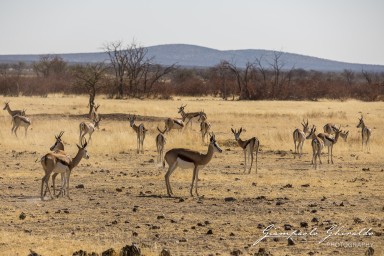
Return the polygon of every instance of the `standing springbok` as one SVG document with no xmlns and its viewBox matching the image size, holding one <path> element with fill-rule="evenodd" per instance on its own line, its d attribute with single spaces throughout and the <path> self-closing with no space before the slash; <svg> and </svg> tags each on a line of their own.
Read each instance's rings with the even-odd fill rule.
<svg viewBox="0 0 384 256">
<path fill-rule="evenodd" d="M 85 135 L 88 134 L 89 134 L 89 137 L 88 142 L 92 141 L 91 140 L 91 137 L 93 133 L 96 129 L 96 128 L 99 129 L 99 124 L 101 120 L 101 118 L 97 119 L 93 119 L 93 121 L 89 123 L 88 124 L 84 122 L 80 123 L 79 127 L 80 133 L 79 140 L 80 144 L 82 142 Z"/>
<path fill-rule="evenodd" d="M 260 142 L 259 141 L 256 137 L 251 137 L 253 138 L 244 141 L 240 139 L 240 135 L 243 131 L 242 127 L 237 131 L 231 128 L 232 133 L 233 133 L 238 144 L 243 150 L 244 154 L 244 159 L 245 163 L 244 168 L 244 172 L 246 172 L 247 166 L 247 158 L 249 159 L 251 156 L 251 162 L 249 170 L 248 174 L 249 172 L 250 174 L 252 166 L 254 157 L 253 154 L 254 150 L 256 153 L 255 165 L 256 167 L 256 175 L 257 173 L 257 159 Z"/>
<path fill-rule="evenodd" d="M 7 102 L 5 102 L 5 106 L 4 106 L 3 110 L 7 110 L 8 112 L 11 116 L 12 117 L 16 115 L 23 116 L 25 116 L 25 110 L 26 112 L 25 108 L 23 111 L 19 110 L 11 110 L 9 105 L 9 101 Z"/>
<path fill-rule="evenodd" d="M 199 120 L 197 121 L 201 121 L 200 126 L 200 131 L 202 136 L 202 140 L 204 144 L 205 142 L 205 141 L 206 136 L 208 140 L 209 131 L 211 127 L 211 125 L 207 120 L 207 118 L 204 112 L 202 111 L 201 111 L 199 116 Z"/>
<path fill-rule="evenodd" d="M 310 131 L 308 136 L 305 138 L 308 139 L 312 138 L 311 144 L 313 152 L 312 161 L 313 166 L 314 164 L 315 169 L 317 169 L 317 157 L 319 160 L 320 164 L 322 164 L 321 159 L 321 152 L 324 146 L 324 145 L 323 141 L 319 138 L 317 137 L 316 132 L 316 128 L 313 124 L 313 126 Z"/>
<path fill-rule="evenodd" d="M 85 139 L 85 143 L 81 146 L 77 145 L 78 149 L 76 156 L 72 159 L 66 155 L 61 154 L 57 153 L 48 153 L 41 158 L 41 163 L 45 173 L 44 177 L 42 178 L 41 191 L 41 200 L 44 200 L 43 189 L 45 184 L 46 187 L 47 188 L 52 200 L 53 197 L 49 188 L 48 183 L 51 173 L 64 173 L 65 177 L 64 182 L 62 189 L 66 190 L 67 197 L 70 199 L 69 190 L 69 180 L 71 172 L 80 162 L 82 158 L 89 159 L 89 156 L 87 152 L 87 143 Z"/>
<path fill-rule="evenodd" d="M 14 133 L 16 136 L 17 138 L 17 131 L 20 126 L 25 128 L 25 137 L 27 136 L 27 132 L 29 125 L 30 127 L 31 121 L 32 120 L 24 116 L 16 115 L 12 117 L 12 125 L 13 125 L 11 129 L 11 133 Z"/>
<path fill-rule="evenodd" d="M 345 143 L 347 140 L 347 136 L 348 138 L 349 131 L 343 131 L 340 133 L 340 137 L 344 140 Z"/>
<path fill-rule="evenodd" d="M 336 130 L 334 130 L 335 134 L 335 136 L 334 138 L 325 133 L 320 133 L 316 136 L 319 138 L 323 141 L 325 147 L 326 146 L 328 149 L 328 165 L 330 162 L 330 156 L 331 158 L 331 162 L 333 165 L 333 147 L 337 142 L 340 135 L 342 131 L 341 132 L 340 128 L 336 128 Z"/>
<path fill-rule="evenodd" d="M 94 106 L 96 105 L 93 105 L 90 115 L 90 119 L 93 120 L 99 120 L 99 116 L 97 112 L 99 107 L 100 107 L 99 103 L 98 105 Z"/>
<path fill-rule="evenodd" d="M 361 128 L 362 142 L 362 151 L 364 148 L 364 143 L 368 151 L 370 150 L 370 146 L 368 145 L 370 138 L 372 132 L 371 129 L 366 126 L 363 120 L 363 114 L 360 119 L 359 117 L 359 122 L 357 126 L 357 128 Z"/>
<path fill-rule="evenodd" d="M 296 155 L 299 154 L 299 158 L 301 158 L 302 154 L 302 150 L 305 139 L 305 134 L 308 133 L 309 127 L 308 122 L 308 118 L 306 122 L 303 119 L 303 122 L 301 123 L 303 127 L 303 131 L 298 128 L 295 129 L 293 133 L 293 138 L 294 142 L 295 152 L 294 158 L 296 158 Z"/>
<path fill-rule="evenodd" d="M 173 119 L 171 118 L 167 118 L 165 121 L 165 127 L 167 132 L 169 132 L 173 129 L 175 129 L 180 130 L 184 128 L 184 124 L 182 120 Z"/>
<path fill-rule="evenodd" d="M 163 161 L 163 153 L 166 142 L 166 139 L 164 135 L 167 130 L 167 128 L 163 129 L 165 130 L 163 131 L 162 132 L 158 126 L 157 129 L 159 132 L 159 133 L 156 138 L 156 146 L 158 155 L 157 162 L 160 163 Z"/>
<path fill-rule="evenodd" d="M 185 111 L 185 107 L 188 105 L 180 105 L 182 106 L 178 108 L 178 113 L 181 114 L 183 122 L 186 122 L 185 127 L 187 127 L 188 123 L 191 123 L 191 128 L 192 126 L 192 119 L 194 119 L 200 116 L 201 114 L 201 112 L 192 112 L 186 113 Z M 207 115 L 204 112 L 202 113 L 205 115 Z"/>
<path fill-rule="evenodd" d="M 163 163 L 163 167 L 165 167 L 165 163 L 166 161 L 169 167 L 167 172 L 165 175 L 165 180 L 167 191 L 168 196 L 172 196 L 173 194 L 169 180 L 171 175 L 177 167 L 181 167 L 182 169 L 186 169 L 193 168 L 193 176 L 190 191 L 190 195 L 193 196 L 193 192 L 192 194 L 194 184 L 195 182 L 195 194 L 199 197 L 197 184 L 198 182 L 198 174 L 199 170 L 206 166 L 211 160 L 215 151 L 222 152 L 222 150 L 217 143 L 215 139 L 215 135 L 212 133 L 210 136 L 210 143 L 208 146 L 208 150 L 207 154 L 203 154 L 197 151 L 181 148 L 175 148 L 168 151 L 165 155 Z"/>
<path fill-rule="evenodd" d="M 140 153 L 140 149 L 142 154 L 143 152 L 144 154 L 144 149 L 143 145 L 146 133 L 148 130 L 143 126 L 145 125 L 141 123 L 138 127 L 135 123 L 134 125 L 134 123 L 136 119 L 136 115 L 129 115 L 128 118 L 129 122 L 130 120 L 130 125 L 136 133 L 137 135 L 137 153 Z"/>
<path fill-rule="evenodd" d="M 55 143 L 50 147 L 50 151 L 55 152 L 53 153 L 65 155 L 68 159 L 71 159 L 71 156 L 67 154 L 64 150 L 64 145 L 61 138 L 64 133 L 62 130 L 59 135 L 55 136 Z M 58 197 L 61 193 L 62 196 L 64 195 L 64 190 L 63 190 L 65 182 L 65 174 L 63 173 L 61 173 L 61 179 L 62 183 L 60 193 L 56 195 L 55 190 L 55 179 L 58 174 L 59 173 L 53 173 L 52 177 L 53 189 L 53 194 Z M 47 188 L 44 193 L 44 197 L 45 196 L 47 192 Z"/>
</svg>

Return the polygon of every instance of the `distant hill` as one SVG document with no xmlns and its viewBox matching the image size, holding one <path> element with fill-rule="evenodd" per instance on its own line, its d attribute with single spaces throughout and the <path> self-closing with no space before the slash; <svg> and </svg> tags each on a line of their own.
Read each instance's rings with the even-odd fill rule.
<svg viewBox="0 0 384 256">
<path fill-rule="evenodd" d="M 262 65 L 268 68 L 274 56 L 274 51 L 257 49 L 239 50 L 227 50 L 223 51 L 205 47 L 183 44 L 169 44 L 148 47 L 148 57 L 154 56 L 156 63 L 164 65 L 170 65 L 175 63 L 182 67 L 211 67 L 217 65 L 221 60 L 225 60 L 239 67 L 245 67 L 247 62 L 252 62 L 257 58 L 263 60 Z M 284 68 L 289 69 L 293 68 L 300 69 L 322 71 L 330 71 L 339 72 L 346 69 L 359 72 L 363 69 L 367 71 L 376 72 L 384 72 L 384 65 L 379 65 L 359 64 L 342 62 L 291 53 L 284 53 L 281 57 L 281 63 L 284 63 Z M 103 52 L 85 53 L 59 54 L 66 62 L 73 63 L 88 63 L 104 61 L 109 59 L 107 54 Z M 0 63 L 13 63 L 21 61 L 29 63 L 40 60 L 40 55 L 0 55 Z"/>
</svg>

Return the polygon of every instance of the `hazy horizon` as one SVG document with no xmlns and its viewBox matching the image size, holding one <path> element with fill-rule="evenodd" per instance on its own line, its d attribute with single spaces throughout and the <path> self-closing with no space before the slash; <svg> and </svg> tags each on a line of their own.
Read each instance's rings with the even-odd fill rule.
<svg viewBox="0 0 384 256">
<path fill-rule="evenodd" d="M 162 1 L 148 0 L 144 1 L 118 0 L 105 1 L 97 0 L 74 1 L 24 0 L 3 0 L 0 4 L 0 29 L 2 36 L 0 43 L 0 55 L 86 53 L 101 52 L 106 43 L 121 41 L 129 45 L 133 40 L 144 47 L 168 44 L 188 44 L 220 50 L 233 50 L 256 49 L 280 51 L 344 62 L 384 65 L 384 37 L 381 32 L 381 26 L 384 22 L 382 14 L 384 10 L 384 2 L 379 0 L 353 1 L 341 0 L 336 1 L 326 0 L 317 2 L 301 0 L 290 0 L 258 1 L 242 0 L 235 2 L 227 0 L 189 1 L 166 0 Z"/>
</svg>

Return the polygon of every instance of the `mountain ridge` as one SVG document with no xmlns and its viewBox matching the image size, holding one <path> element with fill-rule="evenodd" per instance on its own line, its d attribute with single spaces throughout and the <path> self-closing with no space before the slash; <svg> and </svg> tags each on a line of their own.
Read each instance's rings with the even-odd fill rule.
<svg viewBox="0 0 384 256">
<path fill-rule="evenodd" d="M 247 62 L 254 62 L 256 58 L 261 60 L 262 67 L 269 68 L 273 60 L 276 52 L 282 54 L 278 63 L 283 65 L 283 69 L 289 69 L 294 68 L 299 69 L 320 71 L 341 72 L 345 70 L 351 70 L 359 73 L 363 70 L 373 72 L 384 72 L 384 65 L 353 63 L 344 62 L 293 53 L 259 49 L 219 50 L 202 46 L 186 44 L 164 44 L 159 45 L 144 47 L 148 49 L 147 57 L 154 57 L 154 62 L 163 65 L 171 65 L 175 63 L 179 66 L 184 67 L 199 67 L 203 68 L 212 67 L 220 63 L 220 61 L 225 60 L 239 67 L 245 67 Z M 110 60 L 108 56 L 105 52 L 91 52 L 89 53 L 74 53 L 54 54 L 62 57 L 64 61 L 71 63 L 90 63 Z M 0 63 L 13 63 L 21 61 L 29 63 L 38 61 L 43 54 L 24 54 L 20 55 L 0 55 Z"/>
</svg>

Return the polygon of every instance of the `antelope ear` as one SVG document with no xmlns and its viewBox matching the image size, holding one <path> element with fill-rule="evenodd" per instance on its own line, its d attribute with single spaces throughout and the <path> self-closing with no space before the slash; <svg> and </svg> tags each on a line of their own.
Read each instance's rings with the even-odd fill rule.
<svg viewBox="0 0 384 256">
<path fill-rule="evenodd" d="M 231 128 L 232 133 L 234 133 L 236 132 L 232 129 L 234 128 Z"/>
<path fill-rule="evenodd" d="M 242 126 L 239 131 L 241 133 L 243 129 Z"/>
</svg>

